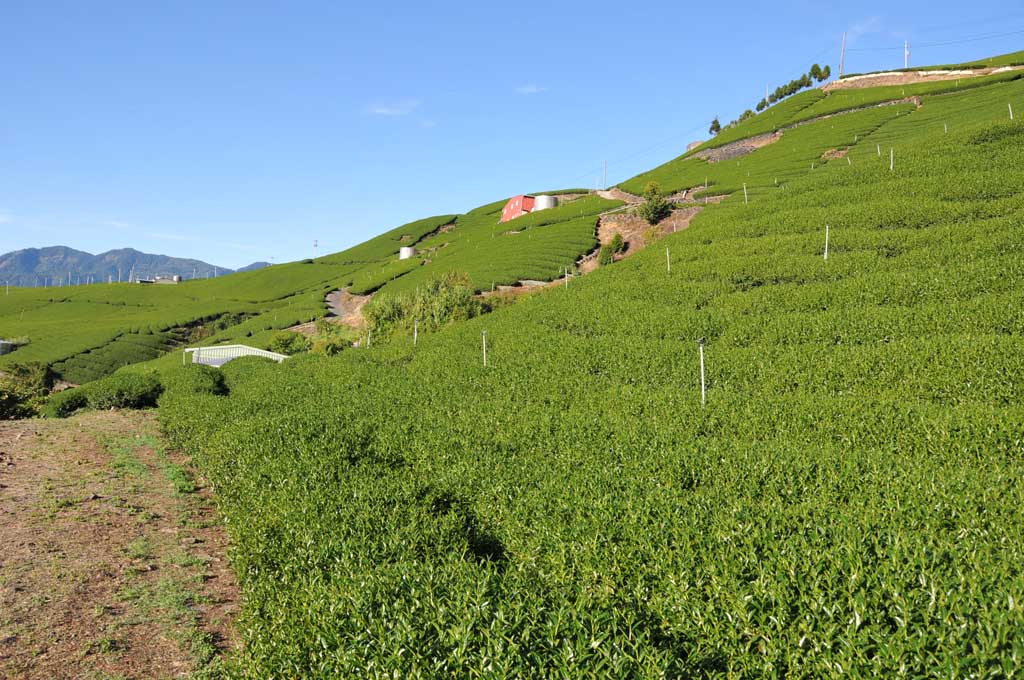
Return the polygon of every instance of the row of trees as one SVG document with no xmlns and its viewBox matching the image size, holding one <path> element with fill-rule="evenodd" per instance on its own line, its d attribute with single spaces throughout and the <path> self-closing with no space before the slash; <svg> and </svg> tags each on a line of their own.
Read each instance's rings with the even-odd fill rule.
<svg viewBox="0 0 1024 680">
<path fill-rule="evenodd" d="M 791 81 L 787 84 L 778 88 L 766 98 L 761 100 L 755 109 L 759 112 L 771 105 L 801 90 L 812 86 L 815 82 L 822 82 L 828 79 L 831 75 L 830 66 L 827 65 L 823 68 L 815 63 L 811 67 L 808 72 L 804 74 L 799 78 Z"/>
<path fill-rule="evenodd" d="M 816 63 L 810 67 L 808 72 L 784 85 L 779 87 L 772 93 L 758 103 L 755 110 L 760 112 L 779 101 L 798 92 L 803 89 L 810 87 L 816 82 L 823 82 L 831 76 L 830 65 L 822 67 Z M 747 109 L 735 120 L 728 124 L 726 128 L 733 126 L 755 116 L 754 110 Z M 716 135 L 723 129 L 716 115 L 709 128 L 709 134 Z"/>
</svg>

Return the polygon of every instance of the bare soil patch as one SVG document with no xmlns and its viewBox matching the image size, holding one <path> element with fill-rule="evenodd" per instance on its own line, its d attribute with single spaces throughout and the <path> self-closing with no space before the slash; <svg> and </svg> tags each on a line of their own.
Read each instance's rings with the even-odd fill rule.
<svg viewBox="0 0 1024 680">
<path fill-rule="evenodd" d="M 858 76 L 837 80 L 827 84 L 821 88 L 823 92 L 846 89 L 858 89 L 896 85 L 906 85 L 919 83 L 967 79 L 1002 72 L 1024 69 L 1021 65 L 989 68 L 925 71 L 887 72 Z"/>
<path fill-rule="evenodd" d="M 596 192 L 599 197 L 609 200 L 619 200 L 631 205 L 641 203 L 645 200 L 642 197 L 626 192 L 614 186 L 613 188 Z"/>
<path fill-rule="evenodd" d="M 714 163 L 737 158 L 747 155 L 759 149 L 779 141 L 782 133 L 779 131 L 759 135 L 698 152 L 693 157 L 705 160 L 709 163 Z"/>
<path fill-rule="evenodd" d="M 209 491 L 186 457 L 165 447 L 151 412 L 88 412 L 66 420 L 31 420 L 0 423 L 0 677 L 37 678 L 125 677 L 144 678 L 182 677 L 217 662 L 219 655 L 236 644 L 232 626 L 239 600 L 237 585 L 225 559 L 226 537 L 214 511 Z"/>
<path fill-rule="evenodd" d="M 361 329 L 364 325 L 364 320 L 362 316 L 362 309 L 374 295 L 354 295 L 345 290 L 335 290 L 325 295 L 325 302 L 328 307 L 328 312 L 324 318 L 330 323 L 344 325 L 354 329 Z M 316 335 L 316 322 L 309 322 L 290 327 L 286 330 L 309 336 Z"/>
</svg>

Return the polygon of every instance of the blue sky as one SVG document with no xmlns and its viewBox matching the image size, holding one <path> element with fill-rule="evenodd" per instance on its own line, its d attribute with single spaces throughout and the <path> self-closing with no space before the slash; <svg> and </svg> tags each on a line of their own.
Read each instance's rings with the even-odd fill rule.
<svg viewBox="0 0 1024 680">
<path fill-rule="evenodd" d="M 286 261 L 310 256 L 315 238 L 322 254 L 343 249 L 391 227 L 421 217 L 464 210 L 517 193 L 578 186 L 593 187 L 606 159 L 610 185 L 680 154 L 687 142 L 703 138 L 713 115 L 729 121 L 780 83 L 800 75 L 813 61 L 837 67 L 841 32 L 848 31 L 847 73 L 902 66 L 902 41 L 911 40 L 911 65 L 956 62 L 1023 48 L 1024 7 L 1015 2 L 925 2 L 761 3 L 513 3 L 187 2 L 47 2 L 43 0 L 5 0 L 0 12 L 0 251 L 59 244 L 94 252 L 120 247 L 192 257 L 235 268 L 256 260 Z"/>
</svg>

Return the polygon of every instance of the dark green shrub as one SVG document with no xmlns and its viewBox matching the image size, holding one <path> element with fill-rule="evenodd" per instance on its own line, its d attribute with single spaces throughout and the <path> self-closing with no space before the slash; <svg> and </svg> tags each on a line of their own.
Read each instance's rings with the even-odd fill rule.
<svg viewBox="0 0 1024 680">
<path fill-rule="evenodd" d="M 613 263 L 615 250 L 611 244 L 605 244 L 600 247 L 597 260 L 600 266 L 604 266 Z"/>
<path fill-rule="evenodd" d="M 25 418 L 36 415 L 46 395 L 53 384 L 54 375 L 47 365 L 37 362 L 30 362 L 23 364 L 15 364 L 5 368 L 5 372 L 0 375 L 0 420 Z"/>
<path fill-rule="evenodd" d="M 80 388 L 74 388 L 59 392 L 53 393 L 48 399 L 41 409 L 41 413 L 48 418 L 65 418 L 88 405 L 88 398 L 84 389 Z"/>
<path fill-rule="evenodd" d="M 658 193 L 650 193 L 645 202 L 637 207 L 637 214 L 651 225 L 655 225 L 671 213 L 671 204 L 666 201 L 665 198 Z"/>
<path fill-rule="evenodd" d="M 621 234 L 616 232 L 613 237 L 610 243 L 612 250 L 616 253 L 621 253 L 625 251 L 626 245 Z"/>
<path fill-rule="evenodd" d="M 311 353 L 324 356 L 333 356 L 338 354 L 344 350 L 349 344 L 338 337 L 323 337 L 315 340 L 312 345 Z"/>
<path fill-rule="evenodd" d="M 282 354 L 290 355 L 309 350 L 309 342 L 306 336 L 299 333 L 288 331 L 281 331 L 274 334 L 271 338 L 268 344 L 268 350 Z"/>
<path fill-rule="evenodd" d="M 89 406 L 96 409 L 104 410 L 114 408 L 143 408 L 155 406 L 163 388 L 155 374 L 117 373 L 108 377 L 90 384 L 85 388 Z"/>
</svg>

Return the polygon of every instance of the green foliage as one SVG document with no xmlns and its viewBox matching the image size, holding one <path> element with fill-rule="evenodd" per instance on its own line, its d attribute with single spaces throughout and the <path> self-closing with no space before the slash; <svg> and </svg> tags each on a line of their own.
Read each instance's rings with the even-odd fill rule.
<svg viewBox="0 0 1024 680">
<path fill-rule="evenodd" d="M 470 319 L 480 314 L 483 309 L 482 303 L 477 299 L 468 275 L 463 272 L 451 271 L 431 279 L 410 293 L 383 294 L 375 298 L 363 308 L 363 314 L 370 329 L 378 335 L 399 327 L 410 328 L 417 321 L 422 330 L 435 330 L 453 321 Z"/>
<path fill-rule="evenodd" d="M 336 337 L 321 337 L 313 340 L 310 350 L 313 354 L 324 356 L 335 356 L 341 352 L 349 346 L 348 342 Z"/>
<path fill-rule="evenodd" d="M 181 394 L 222 396 L 228 393 L 226 382 L 222 370 L 218 368 L 201 364 L 194 364 L 190 363 L 165 372 L 159 377 L 166 393 L 176 393 Z"/>
<path fill-rule="evenodd" d="M 1011 90 L 983 88 L 900 109 L 849 114 L 787 132 L 780 142 L 741 159 L 658 177 L 665 189 L 711 169 L 722 186 L 750 182 L 751 204 L 731 199 L 702 211 L 687 229 L 661 241 L 673 252 L 670 276 L 660 247 L 486 316 L 411 341 L 404 338 L 330 359 L 308 356 L 228 375 L 231 396 L 174 398 L 160 414 L 175 443 L 191 454 L 216 486 L 245 596 L 244 644 L 226 669 L 232 677 L 362 677 L 494 677 L 1001 677 L 1015 673 L 1024 626 L 1024 438 L 1024 266 L 1022 237 L 1024 164 L 1017 123 L 996 122 Z M 706 337 L 708 406 L 700 407 L 696 339 Z M 843 147 L 853 162 L 809 163 L 826 149 Z M 875 151 L 882 143 L 896 148 L 895 171 Z M 831 224 L 830 259 L 821 258 L 825 223 Z M 481 365 L 481 331 L 487 330 L 489 362 Z"/>
<path fill-rule="evenodd" d="M 670 203 L 665 199 L 660 190 L 660 186 L 657 182 L 651 181 L 645 187 L 644 193 L 646 200 L 636 208 L 637 214 L 651 225 L 655 225 L 665 218 L 671 213 L 672 207 Z"/>
<path fill-rule="evenodd" d="M 598 255 L 598 265 L 602 266 L 614 263 L 615 249 L 609 244 L 603 244 L 599 250 Z"/>
<path fill-rule="evenodd" d="M 309 350 L 309 343 L 308 338 L 304 335 L 299 333 L 288 331 L 281 331 L 274 334 L 271 338 L 267 346 L 268 350 L 282 354 L 289 355 L 295 354 Z"/>
<path fill-rule="evenodd" d="M 620 233 L 616 232 L 613 237 L 610 243 L 612 249 L 615 253 L 619 253 L 624 252 L 626 246 L 622 236 Z"/>
<path fill-rule="evenodd" d="M 340 253 L 323 257 L 317 261 L 326 263 L 376 263 L 396 255 L 401 247 L 413 245 L 440 228 L 455 221 L 457 215 L 443 215 L 418 220 L 393 229 L 354 247 Z"/>
<path fill-rule="evenodd" d="M 41 409 L 41 414 L 49 418 L 66 418 L 88 405 L 88 398 L 84 388 L 72 388 L 51 394 Z"/>
<path fill-rule="evenodd" d="M 0 420 L 27 418 L 37 414 L 48 391 L 53 386 L 53 375 L 48 366 L 36 361 L 8 365 L 0 375 Z"/>
<path fill-rule="evenodd" d="M 520 281 L 529 279 L 546 281 L 558 278 L 564 269 L 597 247 L 596 226 L 598 214 L 622 205 L 621 201 L 613 201 L 594 196 L 586 196 L 559 204 L 556 208 L 531 213 L 505 223 L 499 223 L 503 201 L 483 207 L 459 217 L 452 228 L 428 237 L 416 245 L 423 263 L 381 287 L 378 293 L 409 293 L 426 285 L 428 281 L 451 271 L 463 272 L 469 277 L 470 285 L 477 291 L 491 290 L 496 285 L 513 285 Z"/>
<path fill-rule="evenodd" d="M 89 384 L 85 390 L 89 406 L 94 409 L 103 410 L 118 408 L 142 409 L 155 406 L 163 388 L 159 379 L 155 374 L 141 374 L 120 372 Z"/>
<path fill-rule="evenodd" d="M 716 135 L 720 132 L 722 128 L 717 116 L 712 120 L 712 121 L 709 127 L 709 134 Z"/>
</svg>

